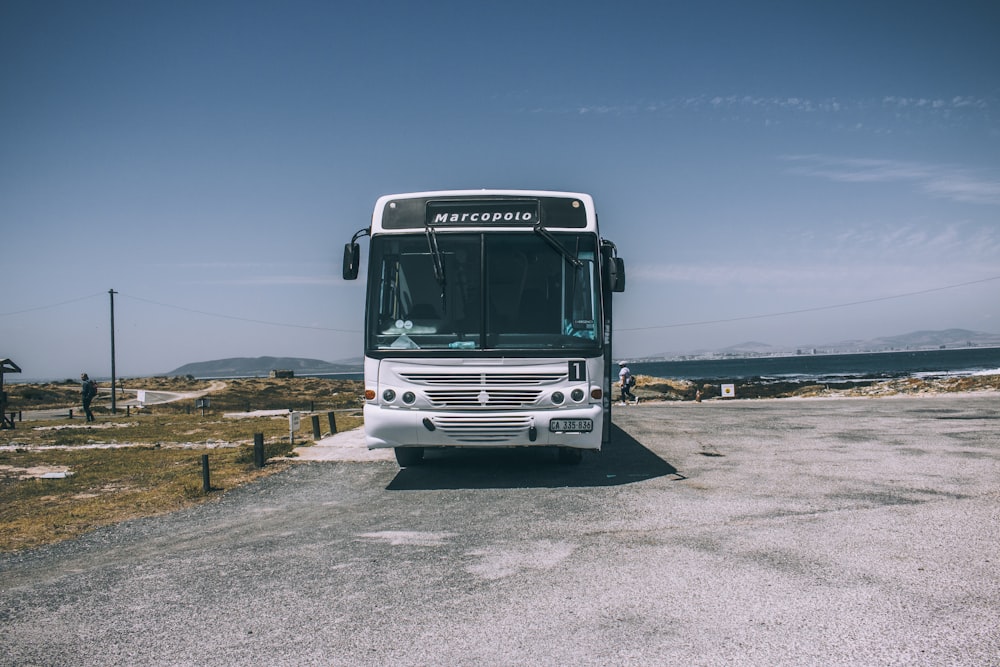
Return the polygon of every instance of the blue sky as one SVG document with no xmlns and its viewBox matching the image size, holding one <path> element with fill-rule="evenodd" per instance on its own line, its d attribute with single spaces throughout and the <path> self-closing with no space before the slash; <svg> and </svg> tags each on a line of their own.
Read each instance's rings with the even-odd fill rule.
<svg viewBox="0 0 1000 667">
<path fill-rule="evenodd" d="M 367 222 L 379 194 L 430 189 L 498 187 L 582 191 L 594 195 L 604 234 L 627 261 L 628 290 L 616 300 L 616 355 L 633 356 L 723 347 L 749 340 L 795 346 L 955 327 L 1000 333 L 1000 9 L 995 2 L 401 2 L 43 2 L 8 0 L 0 5 L 0 224 L 5 290 L 0 312 L 0 355 L 17 361 L 28 378 L 110 374 L 109 289 L 115 289 L 117 373 L 124 377 L 169 371 L 187 362 L 235 356 L 295 356 L 334 360 L 360 356 L 363 284 L 340 279 L 341 246 Z"/>
</svg>

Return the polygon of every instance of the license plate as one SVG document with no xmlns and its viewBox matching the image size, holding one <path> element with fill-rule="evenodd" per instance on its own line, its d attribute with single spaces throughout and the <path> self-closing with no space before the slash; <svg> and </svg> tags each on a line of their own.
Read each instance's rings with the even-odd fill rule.
<svg viewBox="0 0 1000 667">
<path fill-rule="evenodd" d="M 593 419 L 552 419 L 549 423 L 549 428 L 550 432 L 591 432 L 593 429 Z"/>
</svg>

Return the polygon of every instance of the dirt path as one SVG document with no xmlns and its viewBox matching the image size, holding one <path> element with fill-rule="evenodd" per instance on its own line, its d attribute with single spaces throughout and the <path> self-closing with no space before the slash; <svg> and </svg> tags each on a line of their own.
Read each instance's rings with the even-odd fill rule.
<svg viewBox="0 0 1000 667">
<path fill-rule="evenodd" d="M 117 400 L 117 407 L 135 406 L 140 405 L 137 396 L 140 391 L 145 391 L 145 398 L 141 405 L 157 405 L 184 400 L 200 398 L 208 394 L 224 390 L 227 386 L 226 382 L 217 380 L 212 382 L 206 389 L 192 392 L 174 392 L 159 390 L 145 390 L 137 388 L 130 388 L 122 390 L 129 396 Z M 49 409 L 24 411 L 19 414 L 22 421 L 33 421 L 57 419 L 67 417 L 71 409 L 74 415 L 82 415 L 82 409 L 78 403 L 73 406 Z M 107 399 L 109 395 L 109 390 L 98 393 L 98 398 Z"/>
</svg>

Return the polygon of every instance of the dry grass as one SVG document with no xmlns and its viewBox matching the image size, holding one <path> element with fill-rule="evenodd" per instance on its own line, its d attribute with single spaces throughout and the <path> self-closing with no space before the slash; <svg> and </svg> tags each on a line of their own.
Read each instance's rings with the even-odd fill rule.
<svg viewBox="0 0 1000 667">
<path fill-rule="evenodd" d="M 71 449 L 40 452 L 29 450 L 0 453 L 0 497 L 0 550 L 12 551 L 70 539 L 95 528 L 128 519 L 170 512 L 199 502 L 281 468 L 284 463 L 258 470 L 253 467 L 252 454 L 243 451 L 249 447 L 212 450 L 209 455 L 211 491 L 206 494 L 203 489 L 201 454 L 207 451 L 144 446 L 116 449 Z M 30 469 L 36 473 L 42 470 L 66 471 L 72 474 L 64 479 L 40 479 L 17 473 Z"/>
<path fill-rule="evenodd" d="M 307 378 L 274 379 L 268 378 L 247 378 L 218 381 L 226 383 L 225 389 L 208 393 L 213 411 L 232 411 L 269 409 L 325 410 L 358 407 L 362 390 L 360 381 Z M 71 408 L 78 414 L 81 410 L 81 395 L 79 382 L 71 380 L 53 383 L 25 384 L 16 383 L 4 385 L 8 395 L 8 411 L 27 411 L 44 409 Z M 208 391 L 214 382 L 180 377 L 154 377 L 122 380 L 119 384 L 119 409 L 124 401 L 135 398 L 134 389 L 183 393 Z M 99 394 L 92 404 L 95 413 L 110 413 L 110 383 L 99 383 Z M 193 410 L 194 399 L 156 406 L 154 410 L 172 412 Z M 121 386 L 130 391 L 121 394 Z"/>
<path fill-rule="evenodd" d="M 218 497 L 223 492 L 281 469 L 288 463 L 278 459 L 259 471 L 253 466 L 253 434 L 263 433 L 268 458 L 284 457 L 291 452 L 287 417 L 230 419 L 222 414 L 229 409 L 314 409 L 321 414 L 321 434 L 329 430 L 325 411 L 335 410 L 338 431 L 360 426 L 360 382 L 306 379 L 262 379 L 229 381 L 226 390 L 210 394 L 211 408 L 203 417 L 191 399 L 125 414 L 122 408 L 115 417 L 97 408 L 98 422 L 89 425 L 79 418 L 19 422 L 16 429 L 0 431 L 0 551 L 13 551 L 70 539 L 95 528 L 131 518 L 165 513 Z M 11 385 L 11 411 L 75 406 L 79 398 L 78 385 Z M 182 392 L 200 391 L 210 383 L 162 378 L 134 383 L 142 388 Z M 295 445 L 307 444 L 313 437 L 311 420 L 304 417 Z M 209 454 L 211 491 L 203 491 L 201 455 Z M 67 472 L 63 479 L 39 479 L 44 472 Z"/>
</svg>

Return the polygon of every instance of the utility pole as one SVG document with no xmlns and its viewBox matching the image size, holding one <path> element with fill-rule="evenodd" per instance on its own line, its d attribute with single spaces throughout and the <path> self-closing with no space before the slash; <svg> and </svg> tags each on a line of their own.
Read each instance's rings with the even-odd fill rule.
<svg viewBox="0 0 1000 667">
<path fill-rule="evenodd" d="M 111 411 L 113 415 L 117 414 L 116 401 L 117 392 L 116 389 L 117 382 L 116 378 L 115 357 L 115 335 L 114 312 L 114 296 L 117 292 L 109 288 L 110 305 L 111 350 Z"/>
</svg>

